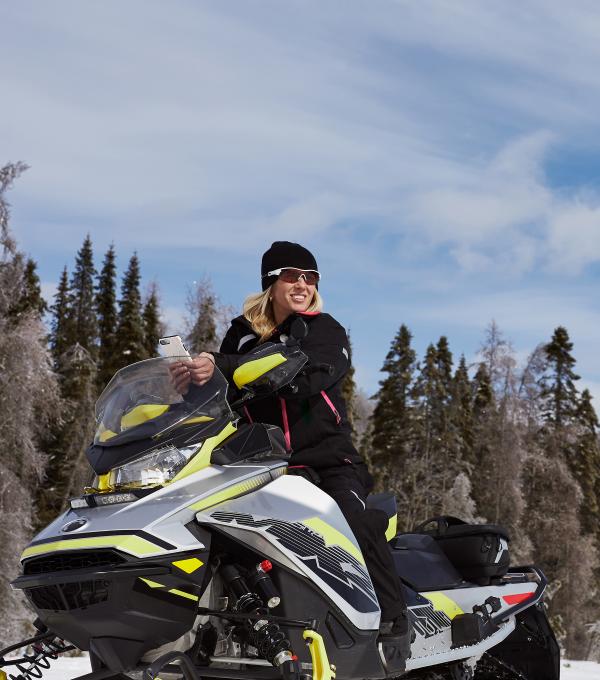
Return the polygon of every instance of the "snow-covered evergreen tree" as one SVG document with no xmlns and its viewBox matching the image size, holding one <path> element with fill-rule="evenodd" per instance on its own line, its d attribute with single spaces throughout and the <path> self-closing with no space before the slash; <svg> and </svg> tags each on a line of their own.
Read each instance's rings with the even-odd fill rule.
<svg viewBox="0 0 600 680">
<path fill-rule="evenodd" d="M 24 632 L 31 617 L 29 611 L 23 606 L 20 594 L 10 589 L 9 582 L 17 576 L 20 553 L 31 536 L 34 522 L 34 508 L 30 500 L 43 481 L 46 458 L 43 443 L 51 423 L 60 417 L 61 407 L 56 379 L 51 369 L 51 357 L 46 345 L 46 330 L 41 318 L 41 305 L 37 303 L 22 306 L 17 316 L 13 313 L 15 300 L 25 300 L 31 293 L 31 273 L 35 271 L 18 250 L 9 227 L 9 209 L 5 196 L 12 183 L 27 166 L 21 163 L 5 165 L 0 171 L 0 366 L 0 411 L 3 417 L 0 432 L 0 542 L 3 548 L 0 554 L 0 640 L 6 643 L 17 640 Z"/>
</svg>

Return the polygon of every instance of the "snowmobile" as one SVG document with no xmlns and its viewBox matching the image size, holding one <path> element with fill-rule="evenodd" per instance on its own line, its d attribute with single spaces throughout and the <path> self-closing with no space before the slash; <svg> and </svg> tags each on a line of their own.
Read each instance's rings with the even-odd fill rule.
<svg viewBox="0 0 600 680">
<path fill-rule="evenodd" d="M 116 373 L 96 403 L 96 435 L 86 455 L 95 476 L 80 497 L 71 499 L 67 510 L 37 535 L 21 554 L 22 573 L 11 586 L 22 591 L 36 615 L 36 636 L 0 651 L 0 668 L 10 668 L 15 674 L 0 670 L 0 678 L 39 679 L 54 657 L 73 648 L 89 652 L 92 670 L 78 679 L 199 680 L 376 680 L 395 677 L 426 680 L 559 680 L 559 649 L 544 612 L 543 598 L 547 583 L 542 571 L 535 566 L 508 567 L 508 538 L 474 528 L 453 555 L 435 531 L 397 534 L 395 499 L 387 493 L 369 497 L 369 506 L 387 512 L 390 549 L 404 585 L 412 635 L 409 655 L 379 633 L 380 607 L 360 549 L 335 500 L 302 477 L 287 474 L 287 454 L 282 430 L 270 425 L 248 422 L 240 416 L 246 403 L 285 388 L 292 391 L 299 371 L 310 370 L 298 342 L 299 331 L 284 343 L 265 343 L 235 370 L 236 401 L 228 402 L 228 382 L 218 369 L 204 386 L 192 385 L 185 396 L 175 391 L 171 377 L 172 358 L 154 358 L 127 366 Z M 487 564 L 470 570 L 461 561 L 472 547 L 489 558 Z M 443 538 L 453 537 L 450 525 Z"/>
</svg>

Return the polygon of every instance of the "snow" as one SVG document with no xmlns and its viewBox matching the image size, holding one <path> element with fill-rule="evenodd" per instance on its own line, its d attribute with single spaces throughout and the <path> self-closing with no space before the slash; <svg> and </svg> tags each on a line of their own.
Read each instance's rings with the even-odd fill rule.
<svg viewBox="0 0 600 680">
<path fill-rule="evenodd" d="M 50 669 L 44 672 L 43 676 L 43 680 L 70 680 L 91 671 L 87 657 L 81 657 L 77 658 L 65 658 L 52 662 Z M 563 660 L 561 663 L 561 680 L 600 680 L 600 664 L 592 662 L 580 661 L 571 661 Z"/>
</svg>

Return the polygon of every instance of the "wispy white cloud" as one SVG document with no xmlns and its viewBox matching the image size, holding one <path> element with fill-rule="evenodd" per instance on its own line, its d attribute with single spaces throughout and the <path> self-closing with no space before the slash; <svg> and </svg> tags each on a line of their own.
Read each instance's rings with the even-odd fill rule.
<svg viewBox="0 0 600 680">
<path fill-rule="evenodd" d="M 155 254 L 156 273 L 164 290 L 169 326 L 180 325 L 181 254 L 210 252 L 212 271 L 227 272 L 226 282 L 275 237 L 306 242 L 326 265 L 329 298 L 355 328 L 359 351 L 390 329 L 383 325 L 392 314 L 448 332 L 454 319 L 456 336 L 479 329 L 493 316 L 504 322 L 507 332 L 542 337 L 553 322 L 571 323 L 578 335 L 598 318 L 590 310 L 593 293 L 583 289 L 555 304 L 530 283 L 542 279 L 553 287 L 573 285 L 600 261 L 600 197 L 593 174 L 559 189 L 549 175 L 549 167 L 583 148 L 597 152 L 600 96 L 600 9 L 590 0 L 569 4 L 556 0 L 475 4 L 472 0 L 364 3 L 356 0 L 292 3 L 247 0 L 234 6 L 216 2 L 136 0 L 95 4 L 59 0 L 47 6 L 25 0 L 4 7 L 0 30 L 0 60 L 12 66 L 3 74 L 3 122 L 0 145 L 6 158 L 23 158 L 33 165 L 16 186 L 13 196 L 16 235 L 27 250 L 57 273 L 89 230 L 100 247 L 114 239 L 120 248 Z M 471 294 L 484 279 L 489 287 L 481 301 Z M 376 326 L 362 337 L 357 327 L 371 319 Z M 233 302 L 243 297 L 231 284 Z M 372 359 L 363 375 L 373 376 Z"/>
</svg>

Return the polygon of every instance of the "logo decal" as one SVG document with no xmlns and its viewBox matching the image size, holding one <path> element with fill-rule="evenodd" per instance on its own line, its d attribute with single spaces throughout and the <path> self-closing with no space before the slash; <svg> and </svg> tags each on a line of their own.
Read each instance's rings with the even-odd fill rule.
<svg viewBox="0 0 600 680">
<path fill-rule="evenodd" d="M 354 557 L 337 545 L 326 545 L 324 538 L 314 530 L 299 522 L 288 522 L 272 519 L 256 519 L 249 514 L 216 511 L 211 514 L 212 519 L 230 524 L 234 522 L 238 525 L 255 529 L 262 529 L 276 538 L 278 543 L 296 556 L 322 580 L 360 612 L 377 612 L 378 604 L 371 580 L 364 566 Z"/>
<path fill-rule="evenodd" d="M 425 638 L 428 638 L 441 632 L 451 626 L 451 620 L 443 611 L 434 610 L 432 603 L 424 605 L 409 607 L 408 609 L 411 621 L 416 632 Z"/>
<path fill-rule="evenodd" d="M 88 524 L 88 520 L 84 518 L 79 518 L 81 519 L 74 520 L 67 523 L 61 527 L 61 532 L 72 532 L 80 529 L 84 527 Z"/>
</svg>

